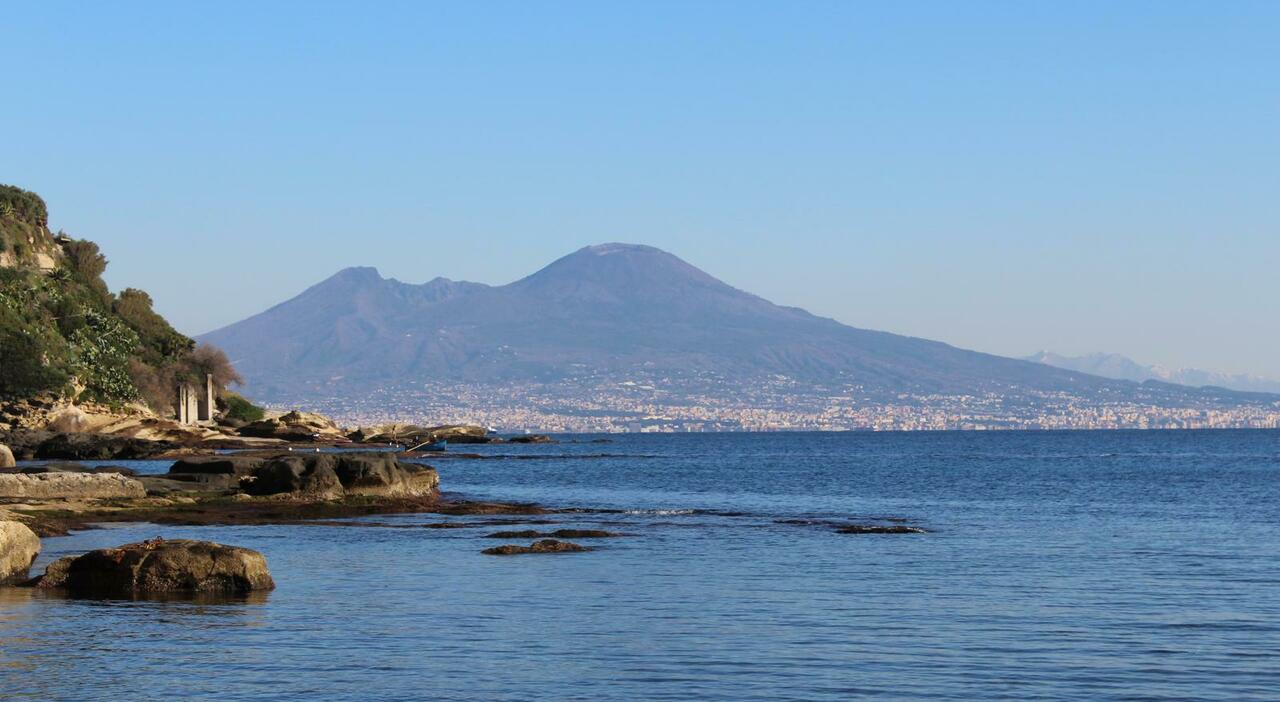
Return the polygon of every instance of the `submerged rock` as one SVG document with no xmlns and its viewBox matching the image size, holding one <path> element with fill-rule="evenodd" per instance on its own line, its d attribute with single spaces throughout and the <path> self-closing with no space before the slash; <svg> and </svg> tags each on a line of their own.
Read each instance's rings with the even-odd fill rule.
<svg viewBox="0 0 1280 702">
<path fill-rule="evenodd" d="M 92 551 L 79 556 L 60 559 L 49 566 L 44 575 L 28 583 L 36 587 L 65 589 L 74 593 L 95 594 L 167 593 L 177 592 L 230 594 L 273 589 L 275 585 L 268 570 L 265 558 L 261 553 L 250 549 L 204 541 L 152 539 L 148 541 Z"/>
<path fill-rule="evenodd" d="M 488 555 L 510 555 L 581 552 L 590 551 L 590 548 L 569 542 L 560 541 L 553 539 L 544 539 L 535 542 L 529 546 L 505 545 L 484 549 L 482 553 Z"/>
<path fill-rule="evenodd" d="M 529 434 L 527 435 L 519 435 L 506 439 L 507 443 L 525 444 L 546 443 L 556 443 L 550 436 L 543 434 Z"/>
<path fill-rule="evenodd" d="M 41 542 L 34 532 L 24 524 L 14 521 L 0 521 L 0 585 L 25 578 L 31 565 L 41 550 Z"/>
<path fill-rule="evenodd" d="M 837 533 L 844 534 L 916 534 L 927 533 L 926 529 L 903 525 L 887 525 L 855 524 L 840 527 L 836 529 Z"/>
<path fill-rule="evenodd" d="M 509 539 L 520 538 L 540 538 L 544 537 L 567 538 L 607 538 L 623 536 L 617 533 L 603 530 L 575 529 L 560 529 L 550 532 L 543 532 L 535 530 L 501 531 L 489 534 L 485 538 Z"/>
<path fill-rule="evenodd" d="M 0 497 L 32 499 L 83 499 L 144 497 L 147 493 L 142 483 L 137 480 L 115 473 L 50 472 L 37 474 L 0 474 Z"/>
</svg>

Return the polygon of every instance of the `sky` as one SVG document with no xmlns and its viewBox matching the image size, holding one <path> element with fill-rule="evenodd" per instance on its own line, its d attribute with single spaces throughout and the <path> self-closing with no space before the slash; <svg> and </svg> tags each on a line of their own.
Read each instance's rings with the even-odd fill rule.
<svg viewBox="0 0 1280 702">
<path fill-rule="evenodd" d="M 0 56 L 7 68 L 0 111 L 0 181 L 39 192 L 49 204 L 52 227 L 98 242 L 111 261 L 107 279 L 113 288 L 142 287 L 178 328 L 193 335 L 224 326 L 291 297 L 347 265 L 368 265 L 407 283 L 445 277 L 497 284 L 511 282 L 584 245 L 616 241 L 659 246 L 739 288 L 859 327 L 887 330 L 1000 354 L 1118 352 L 1148 363 L 1280 376 L 1280 2 L 1007 2 L 882 2 L 26 3 L 6 9 Z"/>
</svg>

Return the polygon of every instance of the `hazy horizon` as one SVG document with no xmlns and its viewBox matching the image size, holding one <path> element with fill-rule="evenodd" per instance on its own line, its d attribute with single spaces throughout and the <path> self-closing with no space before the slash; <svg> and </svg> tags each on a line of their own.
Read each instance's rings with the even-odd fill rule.
<svg viewBox="0 0 1280 702">
<path fill-rule="evenodd" d="M 41 5 L 10 10 L 11 35 L 0 53 L 15 67 L 7 93 L 23 98 L 0 117 L 10 139 L 0 179 L 46 197 L 53 227 L 98 242 L 112 262 L 106 277 L 114 288 L 140 287 L 183 332 L 203 333 L 258 313 L 347 266 L 366 265 L 410 284 L 441 277 L 499 285 L 515 280 L 584 245 L 618 241 L 654 245 L 743 290 L 860 328 L 880 329 L 1002 355 L 1120 353 L 1144 364 L 1279 376 L 1276 261 L 1280 259 L 1275 70 L 1280 6 L 1265 3 L 1021 6 L 1004 3 L 886 5 L 656 4 L 634 7 L 562 4 L 476 8 L 386 4 L 375 10 L 232 4 L 208 7 Z"/>
</svg>

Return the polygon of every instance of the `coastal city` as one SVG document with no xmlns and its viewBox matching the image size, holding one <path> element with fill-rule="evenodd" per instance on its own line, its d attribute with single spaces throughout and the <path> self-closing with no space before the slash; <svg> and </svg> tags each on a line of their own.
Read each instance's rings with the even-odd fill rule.
<svg viewBox="0 0 1280 702">
<path fill-rule="evenodd" d="M 276 407 L 306 406 L 354 427 L 394 421 L 427 424 L 475 424 L 506 433 L 527 431 L 574 433 L 788 431 L 858 431 L 1168 429 L 1280 428 L 1280 404 L 1216 407 L 1211 405 L 1174 407 L 1147 404 L 1129 399 L 1109 401 L 1063 393 L 1024 393 L 1015 397 L 992 393 L 984 395 L 898 395 L 892 398 L 860 396 L 857 387 L 796 389 L 795 384 L 780 377 L 769 382 L 727 388 L 661 385 L 652 381 L 574 382 L 555 384 L 520 384 L 503 386 L 432 383 L 403 387 L 381 387 L 352 394 L 314 395 L 273 403 Z"/>
</svg>

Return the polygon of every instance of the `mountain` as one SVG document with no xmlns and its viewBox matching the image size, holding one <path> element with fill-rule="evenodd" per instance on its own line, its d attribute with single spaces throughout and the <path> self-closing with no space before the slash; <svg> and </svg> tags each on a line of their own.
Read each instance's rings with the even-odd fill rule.
<svg viewBox="0 0 1280 702">
<path fill-rule="evenodd" d="M 1059 368 L 1087 373 L 1107 378 L 1139 382 L 1156 380 L 1194 387 L 1212 386 L 1245 392 L 1280 393 L 1280 380 L 1249 374 L 1230 374 L 1191 368 L 1169 369 L 1154 365 L 1144 365 L 1119 354 L 1095 353 L 1070 357 L 1046 351 L 1042 351 L 1025 359 Z"/>
<path fill-rule="evenodd" d="M 498 287 L 439 278 L 418 286 L 384 278 L 371 268 L 348 268 L 263 313 L 199 337 L 226 350 L 260 399 L 291 400 L 319 390 L 355 395 L 375 387 L 402 387 L 426 381 L 501 387 L 515 383 L 553 383 L 571 379 L 624 380 L 638 377 L 749 383 L 790 382 L 844 387 L 861 399 L 884 401 L 937 394 L 1005 396 L 1058 393 L 1178 404 L 1201 396 L 1221 401 L 1220 391 L 1200 393 L 1162 383 L 1124 383 L 1040 364 L 959 349 L 940 342 L 850 327 L 796 308 L 780 306 L 728 285 L 667 252 L 641 245 L 607 244 L 583 248 L 518 281 Z"/>
</svg>

